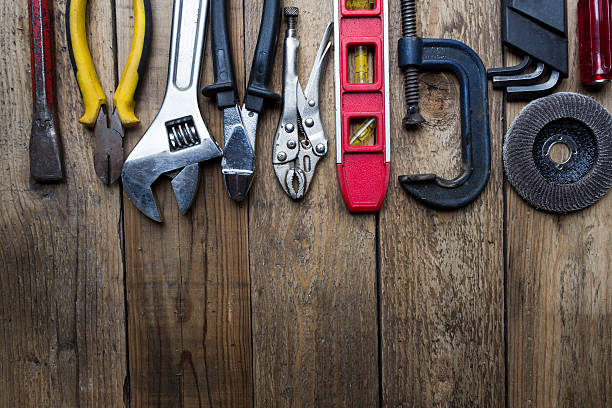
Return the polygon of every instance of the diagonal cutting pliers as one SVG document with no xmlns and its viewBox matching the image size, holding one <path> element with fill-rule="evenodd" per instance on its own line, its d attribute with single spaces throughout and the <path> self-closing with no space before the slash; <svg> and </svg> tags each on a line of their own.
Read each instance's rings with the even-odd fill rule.
<svg viewBox="0 0 612 408">
<path fill-rule="evenodd" d="M 97 174 L 105 184 L 111 184 L 117 180 L 121 174 L 124 159 L 123 146 L 124 127 L 136 126 L 140 121 L 134 114 L 135 103 L 134 96 L 149 53 L 151 38 L 151 11 L 150 0 L 133 0 L 134 20 L 134 29 L 130 51 L 125 68 L 113 97 L 114 108 L 109 125 L 107 101 L 94 66 L 86 35 L 86 18 L 87 0 L 67 0 L 67 37 L 72 64 L 83 99 L 85 111 L 79 122 L 89 127 L 94 127 L 95 142 L 94 155 L 94 165 Z"/>
<path fill-rule="evenodd" d="M 214 73 L 215 83 L 202 89 L 204 95 L 216 99 L 217 106 L 224 111 L 224 135 L 222 167 L 223 178 L 228 194 L 233 200 L 240 202 L 246 197 L 251 185 L 255 168 L 255 148 L 256 134 L 259 115 L 268 101 L 279 101 L 281 96 L 269 90 L 272 74 L 280 25 L 280 0 L 265 0 L 259 34 L 243 107 L 239 106 L 239 97 L 232 58 L 231 45 L 228 31 L 226 9 L 228 3 L 224 0 L 211 0 L 211 35 Z"/>
</svg>

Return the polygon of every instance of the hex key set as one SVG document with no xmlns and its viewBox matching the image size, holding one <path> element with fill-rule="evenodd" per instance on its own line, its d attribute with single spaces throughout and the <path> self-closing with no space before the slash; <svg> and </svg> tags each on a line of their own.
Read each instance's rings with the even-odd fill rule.
<svg viewBox="0 0 612 408">
<path fill-rule="evenodd" d="M 134 30 L 128 59 L 110 104 L 97 77 L 86 36 L 87 0 L 68 0 L 66 14 L 68 50 L 85 109 L 80 122 L 94 129 L 94 170 L 103 183 L 110 185 L 120 178 L 129 200 L 146 216 L 160 223 L 163 219 L 151 186 L 162 176 L 170 180 L 181 214 L 187 214 L 198 192 L 200 164 L 221 158 L 221 173 L 229 198 L 239 203 L 246 199 L 256 176 L 255 159 L 258 121 L 268 106 L 283 101 L 274 137 L 263 142 L 282 190 L 294 201 L 304 200 L 314 184 L 327 185 L 333 181 L 314 176 L 329 151 L 329 124 L 324 123 L 321 113 L 322 79 L 332 47 L 334 58 L 336 164 L 337 182 L 348 210 L 355 213 L 380 211 L 388 188 L 391 166 L 391 129 L 399 125 L 391 122 L 389 103 L 392 91 L 403 90 L 406 110 L 401 126 L 409 132 L 427 122 L 427 114 L 420 111 L 419 76 L 420 71 L 447 71 L 457 78 L 460 88 L 462 171 L 452 180 L 432 174 L 400 175 L 397 183 L 419 203 L 441 210 L 455 210 L 474 202 L 487 186 L 491 165 L 488 80 L 511 101 L 532 101 L 518 116 L 504 139 L 504 168 L 510 182 L 527 202 L 540 210 L 563 213 L 580 210 L 598 201 L 612 187 L 612 157 L 611 146 L 612 115 L 593 99 L 577 94 L 555 93 L 565 78 L 578 77 L 588 86 L 600 86 L 612 80 L 611 0 L 579 0 L 577 11 L 580 72 L 569 72 L 568 43 L 573 34 L 567 27 L 566 0 L 500 0 L 503 45 L 524 58 L 517 66 L 486 69 L 478 54 L 468 45 L 453 39 L 424 38 L 418 35 L 419 14 L 416 0 L 334 0 L 334 19 L 323 32 L 305 89 L 300 85 L 298 56 L 302 34 L 299 9 L 288 4 L 283 9 L 280 0 L 264 0 L 259 33 L 243 104 L 239 98 L 225 0 L 174 0 L 166 94 L 156 118 L 132 151 L 124 159 L 123 140 L 124 128 L 138 125 L 134 101 L 147 64 L 153 30 L 150 0 L 133 0 Z M 60 131 L 55 108 L 52 3 L 47 0 L 29 0 L 32 65 L 33 116 L 30 143 L 30 170 L 32 178 L 40 183 L 61 182 L 64 176 Z M 199 108 L 199 91 L 214 100 L 223 115 L 223 136 L 213 137 Z M 402 33 L 396 48 L 399 66 L 390 68 L 389 11 L 391 1 L 400 3 Z M 199 81 L 207 26 L 211 36 L 214 83 L 200 89 Z M 271 86 L 284 14 L 282 91 L 280 96 Z M 401 71 L 404 83 L 391 83 L 391 68 Z M 565 156 L 554 153 L 561 148 L 567 150 Z"/>
</svg>

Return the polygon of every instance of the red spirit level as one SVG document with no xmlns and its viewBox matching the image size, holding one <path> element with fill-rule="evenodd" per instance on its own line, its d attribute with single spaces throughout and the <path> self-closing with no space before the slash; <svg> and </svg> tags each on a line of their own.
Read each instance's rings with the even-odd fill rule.
<svg viewBox="0 0 612 408">
<path fill-rule="evenodd" d="M 352 212 L 370 212 L 379 210 L 386 194 L 390 169 L 390 159 L 389 80 L 388 0 L 335 0 L 335 69 L 337 168 L 340 187 L 347 207 Z"/>
<path fill-rule="evenodd" d="M 578 20 L 580 43 L 580 56 L 581 78 L 584 83 L 589 84 L 610 81 L 612 80 L 612 0 L 580 0 L 578 4 Z"/>
</svg>

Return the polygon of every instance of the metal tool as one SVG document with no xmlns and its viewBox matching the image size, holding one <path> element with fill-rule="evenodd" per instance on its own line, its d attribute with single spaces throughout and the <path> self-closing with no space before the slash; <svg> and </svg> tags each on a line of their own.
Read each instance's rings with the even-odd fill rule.
<svg viewBox="0 0 612 408">
<path fill-rule="evenodd" d="M 134 20 L 134 29 L 132 42 L 126 65 L 113 97 L 114 109 L 111 117 L 108 116 L 112 108 L 107 106 L 107 100 L 97 75 L 87 41 L 86 32 L 86 16 L 87 0 L 68 0 L 67 5 L 67 36 L 72 64 L 83 99 L 85 111 L 79 121 L 89 127 L 94 127 L 95 142 L 94 155 L 94 165 L 96 173 L 105 184 L 112 184 L 119 178 L 124 160 L 123 145 L 124 127 L 131 127 L 140 123 L 134 112 L 135 105 L 134 96 L 137 89 L 139 80 L 144 70 L 149 52 L 151 37 L 151 11 L 150 0 L 133 0 Z"/>
<path fill-rule="evenodd" d="M 266 0 L 264 4 L 259 36 L 254 56 L 244 104 L 241 108 L 232 58 L 231 45 L 228 31 L 225 0 L 211 0 L 211 34 L 215 83 L 202 89 L 203 94 L 216 100 L 218 107 L 224 111 L 224 155 L 222 161 L 222 170 L 225 186 L 230 198 L 238 202 L 242 201 L 247 195 L 251 185 L 255 168 L 255 148 L 258 119 L 264 108 L 266 102 L 280 100 L 280 96 L 269 90 L 273 69 L 280 24 L 280 0 Z"/>
<path fill-rule="evenodd" d="M 580 0 L 578 3 L 578 20 L 579 46 L 581 77 L 583 83 L 588 84 L 607 82 L 612 81 L 612 0 Z"/>
<path fill-rule="evenodd" d="M 326 56 L 332 45 L 331 39 L 333 27 L 332 22 L 327 26 L 317 53 L 313 67 L 305 91 L 300 85 L 298 75 L 298 60 L 299 42 L 297 38 L 297 19 L 299 11 L 297 7 L 286 7 L 283 12 L 287 20 L 287 28 L 284 43 L 283 88 L 283 106 L 274 142 L 273 157 L 274 170 L 283 189 L 292 199 L 297 200 L 303 198 L 310 186 L 319 160 L 327 154 L 328 148 L 328 137 L 325 131 L 320 111 L 320 88 L 321 76 Z"/>
<path fill-rule="evenodd" d="M 552 93 L 568 75 L 568 42 L 566 32 L 566 0 L 502 0 L 502 37 L 504 45 L 525 55 L 523 61 L 516 66 L 490 69 L 487 74 L 492 80 L 494 88 L 504 89 L 508 100 L 532 100 Z M 533 68 L 531 72 L 526 71 Z"/>
<path fill-rule="evenodd" d="M 30 144 L 30 173 L 37 182 L 53 182 L 62 180 L 64 176 L 61 141 L 59 133 L 55 98 L 54 55 L 53 4 L 52 0 L 29 0 L 31 61 L 33 108 Z"/>
<path fill-rule="evenodd" d="M 150 218 L 158 222 L 162 221 L 151 186 L 162 175 L 166 175 L 170 180 L 181 214 L 185 214 L 190 207 L 197 191 L 199 179 L 199 163 L 222 156 L 222 152 L 210 135 L 200 113 L 198 102 L 198 85 L 206 27 L 208 4 L 208 0 L 175 0 L 174 5 L 169 67 L 166 94 L 159 112 L 154 121 L 125 161 L 122 173 L 123 186 L 128 197 L 138 209 Z"/>
<path fill-rule="evenodd" d="M 385 0 L 378 0 L 374 2 L 363 0 L 334 0 L 335 27 L 334 48 L 335 59 L 336 153 L 337 174 L 340 187 L 347 209 L 352 212 L 370 212 L 379 210 L 386 196 L 390 173 L 390 142 L 389 33 L 389 2 Z M 367 61 L 362 57 L 364 50 L 373 57 Z M 355 56 L 355 68 L 350 66 L 352 52 Z M 365 64 L 369 62 L 366 80 Z"/>
<path fill-rule="evenodd" d="M 558 93 L 536 100 L 525 107 L 514 120 L 505 138 L 503 150 L 504 168 L 510 182 L 522 198 L 538 209 L 558 213 L 566 213 L 580 210 L 593 204 L 603 197 L 612 187 L 612 115 L 601 105 L 592 98 L 573 93 Z M 553 149 L 558 145 L 565 148 L 566 156 L 553 156 Z"/>
<path fill-rule="evenodd" d="M 455 75 L 460 84 L 462 158 L 463 166 L 461 174 L 453 180 L 448 180 L 433 174 L 404 175 L 398 178 L 402 187 L 417 199 L 430 206 L 448 210 L 462 207 L 474 201 L 483 190 L 489 179 L 491 159 L 487 80 L 486 72 L 480 57 L 466 44 L 454 40 L 422 38 L 413 35 L 400 38 L 398 47 L 399 65 L 404 72 L 408 69 L 422 69 L 432 71 L 449 71 Z M 408 112 L 403 122 L 405 126 L 420 122 L 419 116 L 417 86 L 406 86 Z M 413 26 L 416 21 L 416 9 L 414 0 L 402 0 L 402 27 Z M 411 30 L 404 30 L 405 34 Z"/>
</svg>

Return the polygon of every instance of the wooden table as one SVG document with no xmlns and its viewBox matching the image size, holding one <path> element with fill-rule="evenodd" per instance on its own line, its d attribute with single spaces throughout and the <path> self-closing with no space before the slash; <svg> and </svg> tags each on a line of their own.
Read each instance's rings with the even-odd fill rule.
<svg viewBox="0 0 612 408">
<path fill-rule="evenodd" d="M 527 206 L 504 180 L 501 158 L 502 137 L 508 125 L 523 105 L 504 103 L 501 92 L 490 91 L 493 168 L 488 188 L 472 206 L 457 212 L 438 212 L 421 206 L 400 189 L 398 174 L 433 171 L 450 178 L 460 169 L 457 81 L 445 74 L 421 75 L 422 107 L 428 123 L 415 133 L 404 132 L 400 125 L 405 110 L 395 44 L 400 32 L 399 0 L 391 0 L 392 174 L 386 202 L 379 214 L 351 215 L 344 208 L 335 173 L 333 70 L 330 62 L 323 79 L 324 120 L 332 142 L 306 199 L 294 204 L 282 191 L 274 175 L 270 158 L 279 109 L 266 111 L 258 131 L 258 173 L 248 202 L 237 206 L 226 197 L 218 162 L 205 165 L 196 202 L 187 216 L 181 217 L 167 182 L 156 189 L 166 222 L 160 226 L 143 217 L 124 196 L 119 184 L 107 188 L 96 177 L 92 166 L 93 134 L 76 122 L 83 109 L 67 53 L 64 12 L 67 0 L 55 0 L 59 104 L 68 180 L 60 185 L 39 185 L 28 177 L 28 144 L 31 113 L 27 1 L 0 1 L 0 113 L 4 130 L 0 135 L 0 407 L 243 407 L 610 407 L 612 387 L 612 195 L 578 215 L 558 216 L 540 213 Z M 420 33 L 465 41 L 480 54 L 488 68 L 504 64 L 500 35 L 500 1 L 424 0 L 419 3 Z M 90 1 L 90 44 L 105 91 L 110 97 L 127 56 L 133 24 L 131 0 Z M 126 133 L 127 150 L 132 149 L 157 112 L 165 90 L 172 0 L 154 0 L 152 54 L 136 109 L 143 125 Z M 263 0 L 231 0 L 232 37 L 238 78 L 245 79 L 255 45 Z M 333 18 L 332 1 L 292 0 L 284 4 L 300 6 L 301 76 L 307 78 L 324 26 Z M 594 93 L 582 88 L 577 79 L 576 1 L 568 1 L 572 74 L 561 89 L 590 94 L 612 110 L 612 87 Z M 222 115 L 208 100 L 202 100 L 203 115 L 218 141 L 222 131 Z M 201 84 L 212 83 L 212 65 L 208 45 Z M 273 88 L 281 90 L 282 52 L 279 48 Z M 112 33 L 119 26 L 116 45 Z M 508 54 L 508 65 L 518 59 Z"/>
</svg>

